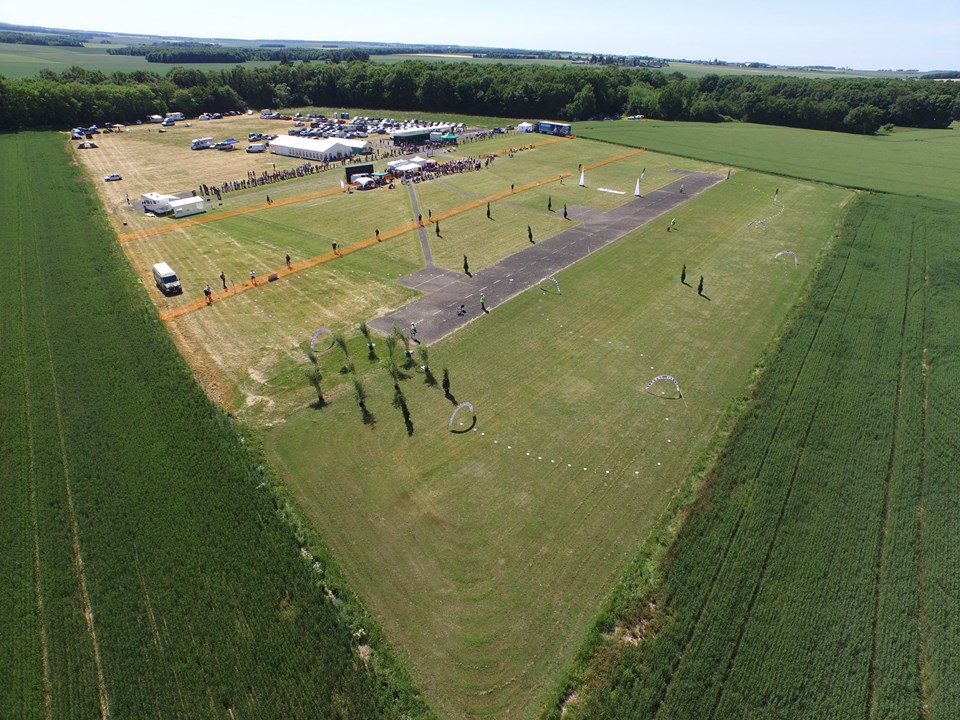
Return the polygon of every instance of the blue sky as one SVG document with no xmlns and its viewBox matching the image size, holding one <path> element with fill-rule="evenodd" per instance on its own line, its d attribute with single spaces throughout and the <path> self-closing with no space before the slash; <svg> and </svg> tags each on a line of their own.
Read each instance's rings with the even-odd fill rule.
<svg viewBox="0 0 960 720">
<path fill-rule="evenodd" d="M 641 0 L 555 0 L 545 3 L 491 0 L 469 3 L 376 0 L 279 3 L 275 5 L 253 0 L 236 0 L 221 4 L 203 4 L 185 12 L 177 5 L 144 6 L 142 13 L 131 4 L 97 5 L 78 13 L 74 1 L 46 0 L 42 3 L 16 3 L 5 8 L 0 18 L 3 22 L 119 32 L 202 37 L 259 39 L 358 40 L 568 50 L 603 53 L 647 55 L 677 59 L 717 59 L 793 65 L 825 65 L 863 69 L 960 69 L 960 1 L 917 0 L 911 4 L 886 0 L 805 0 L 801 2 L 691 0 L 648 2 Z"/>
</svg>

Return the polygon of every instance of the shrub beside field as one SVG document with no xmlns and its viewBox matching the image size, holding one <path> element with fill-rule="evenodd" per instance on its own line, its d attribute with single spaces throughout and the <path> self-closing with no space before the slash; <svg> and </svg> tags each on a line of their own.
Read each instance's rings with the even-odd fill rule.
<svg viewBox="0 0 960 720">
<path fill-rule="evenodd" d="M 270 488 L 270 475 L 227 417 L 208 402 L 169 341 L 105 224 L 90 213 L 96 202 L 67 163 L 60 138 L 51 134 L 20 134 L 0 137 L 3 223 L 0 259 L 7 273 L 0 289 L 2 348 L 0 355 L 0 522 L 0 575 L 5 585 L 0 610 L 0 717 L 286 717 L 399 717 L 402 711 L 422 716 L 428 712 L 393 666 L 386 669 L 397 680 L 391 688 L 364 667 L 385 662 L 377 647 L 368 656 L 361 617 L 336 582 L 326 557 L 313 565 L 301 555 L 299 540 Z"/>
<path fill-rule="evenodd" d="M 714 718 L 909 717 L 952 718 L 960 714 L 960 623 L 955 477 L 957 403 L 956 314 L 960 301 L 950 239 L 960 213 L 954 204 L 867 196 L 851 213 L 834 254 L 824 267 L 808 301 L 795 314 L 756 397 L 709 477 L 666 561 L 662 583 L 649 583 L 644 595 L 617 594 L 605 631 L 628 628 L 629 643 L 621 632 L 598 644 L 586 677 L 566 691 L 580 690 L 567 708 L 569 718 Z"/>
</svg>

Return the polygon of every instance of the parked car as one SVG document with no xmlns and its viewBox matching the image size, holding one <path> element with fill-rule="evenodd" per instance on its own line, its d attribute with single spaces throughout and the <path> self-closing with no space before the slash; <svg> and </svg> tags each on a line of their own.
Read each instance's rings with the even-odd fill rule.
<svg viewBox="0 0 960 720">
<path fill-rule="evenodd" d="M 104 176 L 104 182 L 118 181 L 122 180 L 122 175 L 115 173 Z"/>
</svg>

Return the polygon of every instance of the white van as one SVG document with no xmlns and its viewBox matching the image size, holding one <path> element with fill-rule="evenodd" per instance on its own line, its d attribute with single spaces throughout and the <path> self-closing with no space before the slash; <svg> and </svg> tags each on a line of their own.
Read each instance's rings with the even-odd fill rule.
<svg viewBox="0 0 960 720">
<path fill-rule="evenodd" d="M 250 145 L 246 149 L 246 153 L 262 153 L 266 151 L 266 143 L 255 143 Z"/>
<path fill-rule="evenodd" d="M 181 293 L 182 289 L 180 281 L 177 275 L 167 263 L 163 262 L 152 265 L 152 270 L 156 285 L 165 294 L 171 295 Z"/>
</svg>

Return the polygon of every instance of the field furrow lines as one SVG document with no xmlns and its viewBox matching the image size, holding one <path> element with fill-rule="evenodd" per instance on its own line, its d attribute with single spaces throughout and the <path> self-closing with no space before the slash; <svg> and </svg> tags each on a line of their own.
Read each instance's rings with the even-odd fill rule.
<svg viewBox="0 0 960 720">
<path fill-rule="evenodd" d="M 771 428 L 769 437 L 761 446 L 763 450 L 750 481 L 744 484 L 747 489 L 748 497 L 738 511 L 736 519 L 720 554 L 720 558 L 699 602 L 684 642 L 677 650 L 673 664 L 660 691 L 656 706 L 660 709 L 668 708 L 667 697 L 674 677 L 703 619 L 706 608 L 713 600 L 713 593 L 719 578 L 727 569 L 727 560 L 731 549 L 739 538 L 740 526 L 754 499 L 756 489 L 767 471 L 768 458 L 780 433 L 784 421 L 794 409 L 792 401 L 805 370 L 811 351 L 821 334 L 823 319 L 822 315 L 820 321 L 812 332 L 791 384 L 777 412 L 777 419 Z M 843 282 L 849 258 L 849 253 L 844 260 L 825 306 L 824 316 L 831 307 Z M 719 692 L 711 713 L 715 713 L 720 700 Z"/>
<path fill-rule="evenodd" d="M 26 437 L 26 449 L 28 457 L 29 499 L 33 541 L 34 592 L 37 620 L 37 632 L 40 644 L 41 666 L 45 720 L 52 720 L 52 686 L 50 678 L 47 629 L 44 621 L 43 602 L 43 581 L 40 554 L 40 538 L 36 492 L 36 470 L 34 464 L 34 450 L 33 427 L 30 404 L 31 393 L 26 355 L 21 351 L 21 359 Z M 27 331 L 24 309 L 27 305 L 26 288 L 26 269 L 24 264 L 22 243 L 18 243 L 18 252 L 19 258 L 18 273 L 21 302 L 19 315 L 21 328 L 21 338 L 26 337 Z"/>
<path fill-rule="evenodd" d="M 709 714 L 711 720 L 716 718 L 720 705 L 724 698 L 724 691 L 736 662 L 758 598 L 763 588 L 773 554 L 777 547 L 784 519 L 792 497 L 812 429 L 817 418 L 822 396 L 817 398 L 816 403 L 809 417 L 799 451 L 795 457 L 794 464 L 778 515 L 770 536 L 770 540 L 762 562 L 756 572 L 756 580 L 742 619 L 738 622 L 739 630 L 736 640 L 732 646 L 722 675 L 718 682 L 716 696 Z"/>
<path fill-rule="evenodd" d="M 87 584 L 87 576 L 80 544 L 79 531 L 70 478 L 69 462 L 64 434 L 58 382 L 50 339 L 45 305 L 41 299 L 40 312 L 42 343 L 46 351 L 46 361 L 50 369 L 49 382 L 53 403 L 53 412 L 62 472 L 62 479 L 70 525 L 70 534 L 74 566 L 83 608 L 83 615 L 92 652 L 95 670 L 101 720 L 110 720 L 110 707 L 93 609 Z M 44 265 L 37 246 L 35 250 L 37 267 L 42 270 Z"/>
</svg>

